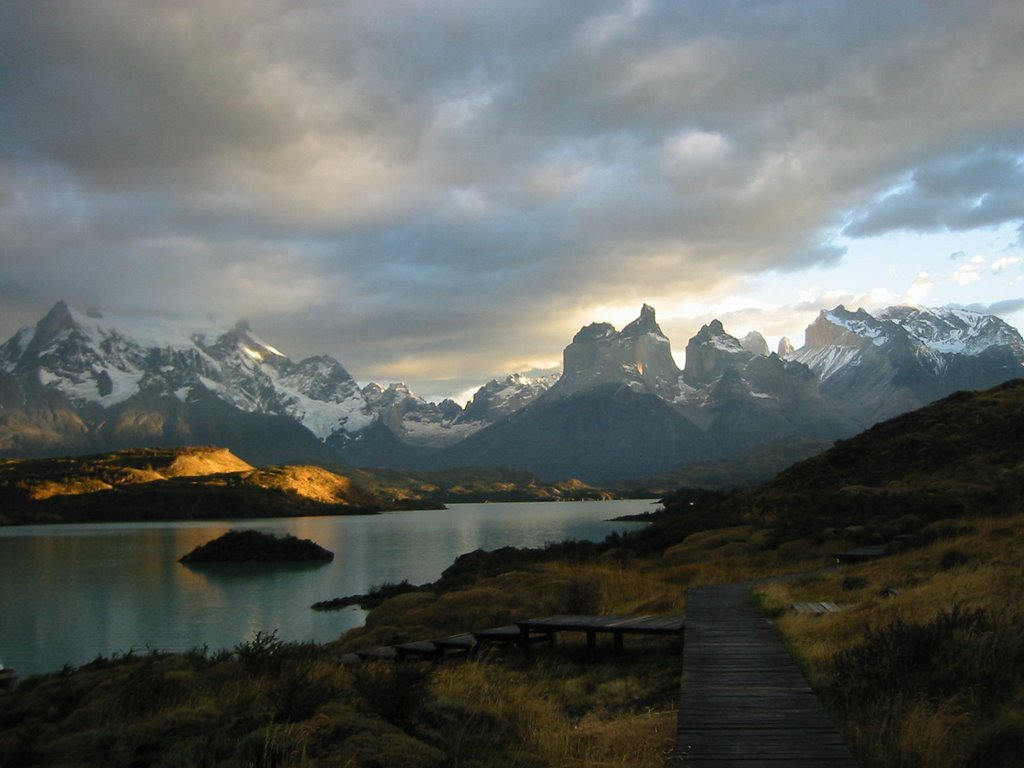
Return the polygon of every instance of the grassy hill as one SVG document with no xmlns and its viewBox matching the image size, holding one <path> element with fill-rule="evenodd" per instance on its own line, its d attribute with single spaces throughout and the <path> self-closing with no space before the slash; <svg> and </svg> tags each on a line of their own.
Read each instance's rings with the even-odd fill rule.
<svg viewBox="0 0 1024 768">
<path fill-rule="evenodd" d="M 437 503 L 528 501 L 573 501 L 616 498 L 615 492 L 576 480 L 553 482 L 546 481 L 527 471 L 508 468 L 470 467 L 445 470 L 420 471 L 384 469 L 360 469 L 349 467 L 338 467 L 333 470 L 345 475 L 379 496 L 400 504 Z"/>
<path fill-rule="evenodd" d="M 790 539 L 803 535 L 819 536 L 839 528 L 858 541 L 884 541 L 898 534 L 908 534 L 937 519 L 969 515 L 1024 513 L 1024 381 L 1018 379 L 982 393 L 958 393 L 924 408 L 880 424 L 851 439 L 837 442 L 832 449 L 795 465 L 752 492 L 735 496 L 721 511 L 774 530 L 780 538 Z"/>
<path fill-rule="evenodd" d="M 433 471 L 413 471 L 310 466 L 254 467 L 223 448 L 206 446 L 169 449 L 132 449 L 86 456 L 39 459 L 0 459 L 0 524 L 243 517 L 260 517 L 358 513 L 400 508 L 432 509 L 445 502 L 564 501 L 615 498 L 614 492 L 573 480 L 551 484 L 525 471 L 502 468 L 468 468 Z"/>
<path fill-rule="evenodd" d="M 745 489 L 755 487 L 769 480 L 791 465 L 828 449 L 832 443 L 800 437 L 796 437 L 758 446 L 736 457 L 689 463 L 667 472 L 634 480 L 621 485 L 643 493 L 660 496 L 679 488 L 694 488 L 720 490 Z"/>
<path fill-rule="evenodd" d="M 223 448 L 193 447 L 173 449 L 133 449 L 89 456 L 53 459 L 0 460 L 0 524 L 46 523 L 137 520 L 278 517 L 324 514 L 351 514 L 378 511 L 389 506 L 348 478 L 317 467 L 303 466 L 254 468 Z"/>
</svg>

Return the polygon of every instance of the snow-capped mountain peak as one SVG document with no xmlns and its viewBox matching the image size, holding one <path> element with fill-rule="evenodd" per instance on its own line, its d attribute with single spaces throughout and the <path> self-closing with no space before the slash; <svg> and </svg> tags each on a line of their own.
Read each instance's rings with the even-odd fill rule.
<svg viewBox="0 0 1024 768">
<path fill-rule="evenodd" d="M 867 423 L 917 407 L 960 388 L 985 388 L 1024 374 L 1024 342 L 1016 330 L 997 317 L 961 309 L 894 306 L 872 314 L 863 309 L 851 312 L 841 305 L 832 310 L 824 311 L 807 328 L 805 346 L 785 356 L 809 366 L 821 381 L 826 394 L 842 404 L 846 412 Z"/>
<path fill-rule="evenodd" d="M 244 411 L 291 416 L 323 440 L 340 429 L 348 431 L 360 430 L 375 420 L 352 377 L 334 358 L 320 357 L 293 363 L 280 351 L 254 334 L 244 321 L 225 331 L 206 324 L 173 321 L 152 317 L 128 317 L 92 311 L 82 313 L 59 301 L 34 328 L 21 330 L 0 349 L 0 363 L 5 371 L 33 376 L 42 384 L 62 393 L 78 406 L 93 402 L 107 409 L 141 393 L 169 396 L 185 402 L 205 391 Z"/>
<path fill-rule="evenodd" d="M 960 308 L 931 308 L 915 306 L 894 306 L 881 311 L 878 315 L 880 320 L 893 322 L 903 328 L 916 340 L 934 352 L 961 354 L 975 356 L 994 346 L 1003 345 L 1020 348 L 1021 338 L 1017 331 L 997 317 Z"/>
<path fill-rule="evenodd" d="M 689 340 L 686 349 L 686 360 L 683 376 L 688 385 L 697 386 L 708 384 L 721 375 L 726 368 L 732 365 L 741 365 L 755 354 L 747 350 L 739 340 L 726 332 L 722 323 L 716 319 L 703 326 L 697 334 Z"/>
</svg>

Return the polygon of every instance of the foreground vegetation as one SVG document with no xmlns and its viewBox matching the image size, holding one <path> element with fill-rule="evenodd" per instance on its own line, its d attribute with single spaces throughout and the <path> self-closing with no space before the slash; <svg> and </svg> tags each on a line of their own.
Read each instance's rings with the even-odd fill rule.
<svg viewBox="0 0 1024 768">
<path fill-rule="evenodd" d="M 26 681 L 11 695 L 0 696 L 0 765 L 350 766 L 666 766 L 674 743 L 680 664 L 679 647 L 664 639 L 629 640 L 624 656 L 602 646 L 593 660 L 576 638 L 529 655 L 495 652 L 470 662 L 343 665 L 340 658 L 349 650 L 440 636 L 550 613 L 682 613 L 688 586 L 765 578 L 758 595 L 827 705 L 861 764 L 875 768 L 1007 768 L 1019 765 L 1024 751 L 1024 466 L 1024 384 L 1014 383 L 986 393 L 955 396 L 921 412 L 889 422 L 793 468 L 755 492 L 730 494 L 681 491 L 671 496 L 649 529 L 596 544 L 567 543 L 538 551 L 502 550 L 463 556 L 429 590 L 397 591 L 370 613 L 364 626 L 325 646 L 280 643 L 274 635 L 260 635 L 230 651 L 120 657 Z M 903 549 L 874 562 L 835 568 L 833 553 L 861 544 L 898 539 Z M 838 603 L 843 609 L 821 616 L 795 614 L 791 604 L 810 600 Z"/>
<path fill-rule="evenodd" d="M 990 768 L 1020 766 L 1024 757 L 1024 552 L 1024 516 L 1016 515 L 943 521 L 925 528 L 919 540 L 928 543 L 871 563 L 807 575 L 761 587 L 760 596 L 765 608 L 776 615 L 779 627 L 816 690 L 822 692 L 848 743 L 874 765 L 938 768 Z M 829 601 L 845 606 L 840 611 L 819 616 L 792 613 L 787 607 L 802 601 Z"/>
</svg>

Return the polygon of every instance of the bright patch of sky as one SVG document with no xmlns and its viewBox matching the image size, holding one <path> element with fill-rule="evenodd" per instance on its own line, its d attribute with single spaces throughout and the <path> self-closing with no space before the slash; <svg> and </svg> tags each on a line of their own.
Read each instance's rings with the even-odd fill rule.
<svg viewBox="0 0 1024 768">
<path fill-rule="evenodd" d="M 994 313 L 1018 329 L 1024 328 L 1024 302 L 1011 300 L 1024 295 L 1024 252 L 1017 227 L 1008 223 L 1000 227 L 963 232 L 921 233 L 900 232 L 864 238 L 839 238 L 835 242 L 846 249 L 846 255 L 836 263 L 794 272 L 768 272 L 750 279 L 748 288 L 724 297 L 707 306 L 682 303 L 673 314 L 682 317 L 703 317 L 710 313 L 752 317 L 749 324 L 726 328 L 732 335 L 741 336 L 752 329 L 764 333 L 772 350 L 784 334 L 798 347 L 803 343 L 803 331 L 822 309 L 829 309 L 841 303 L 853 310 L 862 307 L 870 312 L 895 304 L 913 304 L 932 307 L 958 306 Z M 762 319 L 769 330 L 753 325 Z"/>
</svg>

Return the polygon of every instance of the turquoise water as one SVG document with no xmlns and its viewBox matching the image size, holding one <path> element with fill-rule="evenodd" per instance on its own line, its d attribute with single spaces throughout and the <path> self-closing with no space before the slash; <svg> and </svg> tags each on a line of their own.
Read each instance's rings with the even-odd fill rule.
<svg viewBox="0 0 1024 768">
<path fill-rule="evenodd" d="M 327 641 L 362 623 L 365 613 L 355 607 L 336 612 L 313 612 L 309 606 L 319 600 L 364 592 L 383 581 L 421 583 L 434 580 L 458 555 L 477 549 L 492 550 L 506 545 L 530 547 L 567 539 L 600 540 L 614 530 L 627 530 L 637 523 L 610 522 L 609 518 L 653 509 L 650 499 L 603 502 L 552 503 L 456 504 L 445 510 L 396 512 L 373 516 L 298 518 L 250 521 L 91 524 L 0 528 L 0 660 L 23 675 L 54 671 L 66 664 L 81 665 L 100 655 L 152 649 L 181 651 L 196 647 L 226 648 L 251 638 L 255 631 L 272 632 L 287 641 Z M 336 554 L 331 564 L 301 565 L 186 566 L 176 562 L 183 554 L 233 528 L 249 528 L 312 539 Z"/>
</svg>

